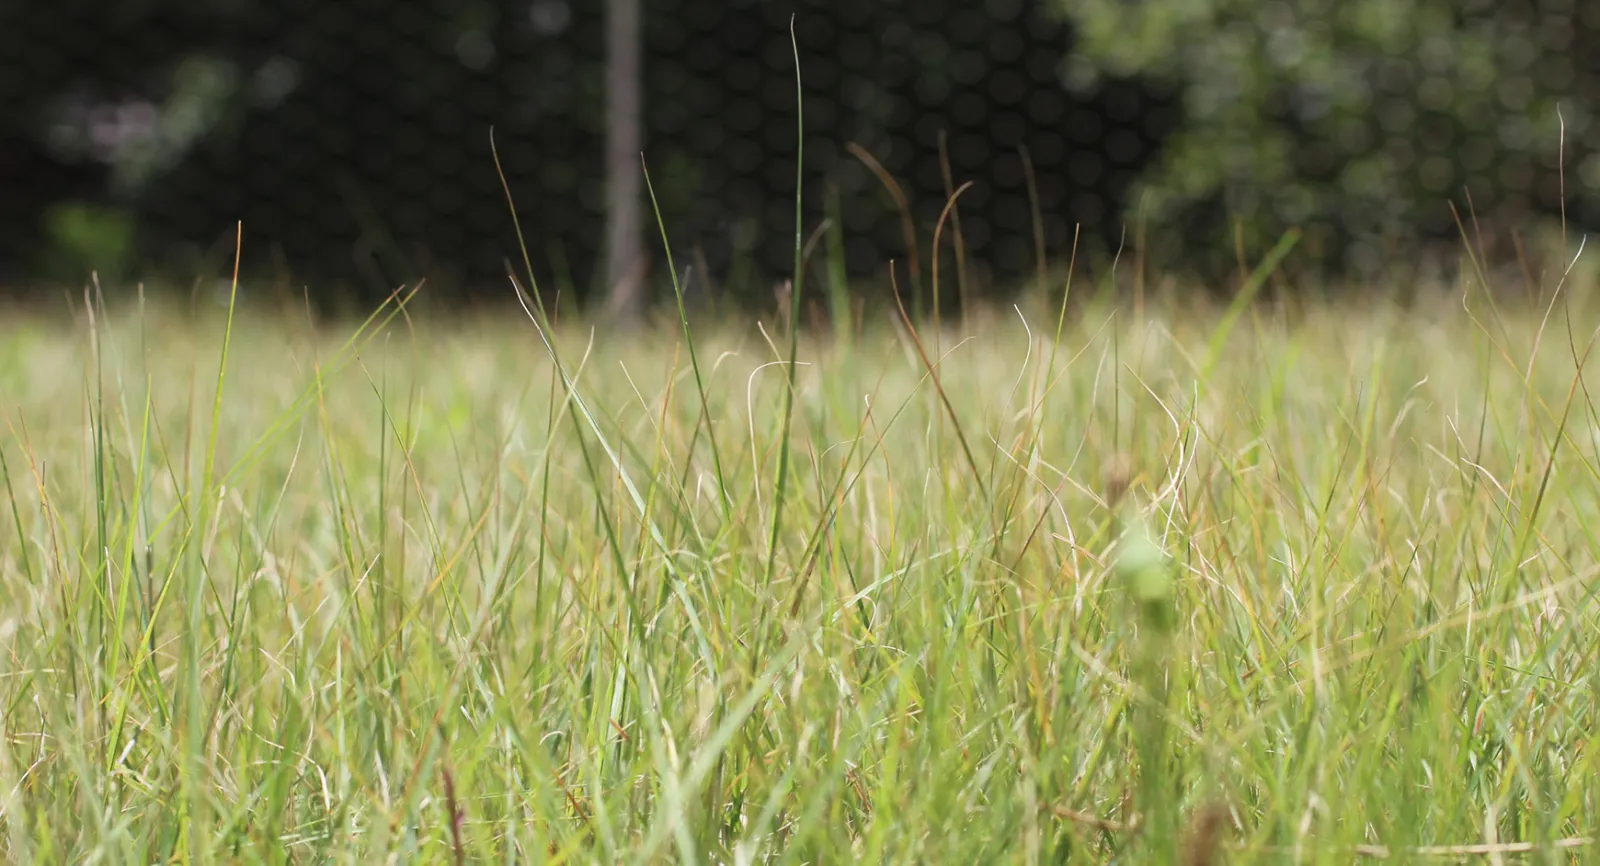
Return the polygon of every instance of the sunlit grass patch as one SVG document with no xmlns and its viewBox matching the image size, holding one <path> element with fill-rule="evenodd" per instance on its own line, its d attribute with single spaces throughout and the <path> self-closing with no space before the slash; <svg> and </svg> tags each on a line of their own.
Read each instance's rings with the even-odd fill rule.
<svg viewBox="0 0 1600 866">
<path fill-rule="evenodd" d="M 1307 306 L 1290 319 L 1251 309 L 1217 340 L 1218 313 L 1153 305 L 1143 316 L 1092 304 L 1071 311 L 1059 343 L 1052 322 L 996 317 L 968 336 L 869 324 L 858 341 L 801 340 L 783 520 L 774 521 L 787 350 L 752 327 L 695 332 L 698 381 L 680 329 L 619 341 L 558 328 L 559 369 L 527 320 L 447 327 L 386 312 L 353 335 L 239 314 L 221 377 L 222 326 L 133 311 L 23 336 L 0 357 L 5 500 L 0 506 L 0 815 L 7 860 L 365 860 L 787 862 L 1027 862 L 1065 857 L 1154 863 L 1209 840 L 1233 862 L 1345 862 L 1360 852 L 1544 850 L 1583 859 L 1600 814 L 1594 743 L 1600 550 L 1600 424 L 1585 376 L 1593 322 L 1448 304 L 1428 312 Z"/>
</svg>

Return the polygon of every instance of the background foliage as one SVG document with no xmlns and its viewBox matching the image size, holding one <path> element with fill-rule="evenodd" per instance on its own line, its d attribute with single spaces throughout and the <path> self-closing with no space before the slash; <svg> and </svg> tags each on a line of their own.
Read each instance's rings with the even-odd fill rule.
<svg viewBox="0 0 1600 866">
<path fill-rule="evenodd" d="M 788 23 L 793 13 L 805 79 L 807 230 L 834 216 L 840 271 L 867 285 L 883 283 L 889 259 L 928 261 L 934 224 L 950 189 L 971 180 L 957 215 L 974 291 L 1012 289 L 1033 273 L 1038 252 L 1065 259 L 1077 227 L 1101 254 L 1128 246 L 1170 267 L 1197 269 L 1234 257 L 1236 228 L 1256 255 L 1290 225 L 1308 229 L 1299 263 L 1370 271 L 1394 260 L 1396 245 L 1416 237 L 1454 239 L 1453 200 L 1513 228 L 1560 211 L 1557 106 L 1565 120 L 1571 215 L 1587 226 L 1600 220 L 1588 188 L 1600 179 L 1590 94 L 1600 72 L 1600 12 L 1572 0 L 1452 3 L 1441 0 L 1073 0 L 802 0 L 651 0 L 645 3 L 646 154 L 680 261 L 697 266 L 700 299 L 770 302 L 770 285 L 789 269 L 796 129 Z M 590 291 L 602 231 L 603 7 L 599 0 L 286 0 L 145 0 L 118 3 L 4 0 L 0 15 L 0 177 L 6 188 L 0 266 L 12 291 L 44 275 L 77 284 L 89 270 L 190 280 L 222 271 L 231 262 L 234 221 L 245 220 L 253 271 L 281 285 L 366 300 L 426 276 L 435 291 L 503 293 L 503 268 L 517 246 L 488 144 L 492 127 L 541 276 L 580 296 Z M 882 166 L 914 218 L 917 257 L 909 251 L 897 197 L 851 145 Z M 110 235 L 90 243 L 79 235 L 88 222 Z"/>
<path fill-rule="evenodd" d="M 1595 202 L 1580 191 L 1600 179 L 1593 117 L 1600 7 L 1563 0 L 1462 3 L 1437 0 L 1157 0 L 1132 4 L 1108 0 L 1076 0 L 1059 4 L 1081 34 L 1071 79 L 1078 87 L 1091 87 L 1101 74 L 1160 76 L 1184 82 L 1184 121 L 1133 196 L 1156 226 L 1185 222 L 1187 231 L 1156 234 L 1190 249 L 1230 246 L 1212 230 L 1228 223 L 1195 219 L 1224 210 L 1259 236 L 1303 226 L 1326 253 L 1371 274 L 1393 263 L 1394 253 L 1382 243 L 1412 234 L 1447 236 L 1456 230 L 1449 206 L 1467 196 L 1509 225 L 1561 209 L 1562 119 L 1578 214 L 1592 224 Z"/>
</svg>

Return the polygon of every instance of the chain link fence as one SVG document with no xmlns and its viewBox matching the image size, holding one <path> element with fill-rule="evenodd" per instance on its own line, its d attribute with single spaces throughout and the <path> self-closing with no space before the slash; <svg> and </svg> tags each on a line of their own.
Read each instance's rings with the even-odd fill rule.
<svg viewBox="0 0 1600 866">
<path fill-rule="evenodd" d="M 1600 77 L 1600 7 L 1577 0 L 1083 0 L 641 0 L 645 160 L 678 265 L 697 271 L 696 292 L 759 300 L 791 267 L 797 124 L 794 51 L 803 76 L 805 221 L 821 258 L 862 284 L 884 280 L 890 259 L 928 266 L 935 227 L 952 191 L 969 183 L 945 229 L 979 291 L 1008 291 L 1030 278 L 1040 257 L 1064 259 L 1080 227 L 1085 251 L 1131 247 L 1175 266 L 1233 259 L 1237 242 L 1261 247 L 1290 225 L 1307 230 L 1306 256 L 1322 265 L 1382 268 L 1410 233 L 1449 238 L 1455 201 L 1516 227 L 1567 210 L 1579 227 L 1600 220 L 1589 193 L 1600 180 L 1591 103 Z M 595 292 L 604 236 L 605 0 L 145 0 L 139 3 L 6 0 L 0 8 L 0 268 L 11 288 L 43 279 L 81 280 L 87 267 L 127 279 L 155 274 L 180 283 L 230 266 L 235 220 L 244 221 L 251 270 L 286 285 L 367 298 L 425 276 L 441 291 L 503 293 L 506 265 L 522 260 L 500 174 L 513 194 L 536 274 L 573 297 Z M 655 286 L 665 277 L 658 236 L 648 225 Z"/>
</svg>

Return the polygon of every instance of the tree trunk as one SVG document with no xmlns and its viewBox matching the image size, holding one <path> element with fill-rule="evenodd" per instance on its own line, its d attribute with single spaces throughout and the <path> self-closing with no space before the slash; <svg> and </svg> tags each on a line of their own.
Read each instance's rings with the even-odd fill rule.
<svg viewBox="0 0 1600 866">
<path fill-rule="evenodd" d="M 606 71 L 606 178 L 607 236 L 606 283 L 609 294 L 608 306 L 613 316 L 627 324 L 637 321 L 643 313 L 645 262 L 643 239 L 642 180 L 641 39 L 640 0 L 607 0 Z"/>
</svg>

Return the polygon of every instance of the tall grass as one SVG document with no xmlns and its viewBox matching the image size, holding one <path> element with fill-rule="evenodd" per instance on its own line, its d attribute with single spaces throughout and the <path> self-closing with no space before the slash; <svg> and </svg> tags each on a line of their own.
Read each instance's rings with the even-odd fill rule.
<svg viewBox="0 0 1600 866">
<path fill-rule="evenodd" d="M 935 357 L 905 329 L 867 322 L 861 339 L 800 345 L 801 364 L 753 330 L 689 333 L 678 327 L 611 344 L 576 329 L 504 321 L 445 327 L 385 310 L 351 336 L 250 316 L 194 327 L 156 309 L 112 311 L 63 330 L 10 322 L 0 344 L 0 517 L 0 821 L 6 861 L 935 862 L 1328 862 L 1362 856 L 1532 856 L 1545 863 L 1589 860 L 1600 811 L 1596 709 L 1600 614 L 1600 419 L 1585 375 L 1593 320 L 1489 308 L 1476 296 L 1422 312 L 1374 306 L 1226 313 L 1152 304 L 1136 319 L 1094 304 L 1042 327 L 1014 317 L 945 336 Z M 782 500 L 776 496 L 785 449 L 794 460 Z M 793 421 L 780 436 L 792 370 Z"/>
</svg>

